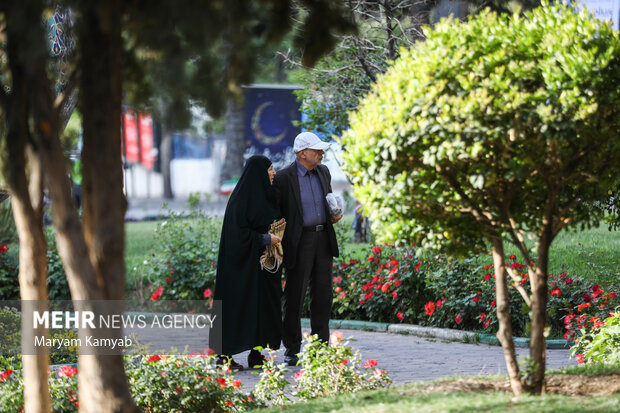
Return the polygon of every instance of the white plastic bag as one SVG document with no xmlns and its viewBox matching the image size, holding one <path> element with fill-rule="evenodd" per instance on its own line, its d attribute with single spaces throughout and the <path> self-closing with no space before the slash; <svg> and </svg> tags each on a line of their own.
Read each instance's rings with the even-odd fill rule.
<svg viewBox="0 0 620 413">
<path fill-rule="evenodd" d="M 332 193 L 328 193 L 326 196 L 326 200 L 331 214 L 333 216 L 339 217 L 343 215 L 344 209 L 344 202 L 343 198 Z"/>
</svg>

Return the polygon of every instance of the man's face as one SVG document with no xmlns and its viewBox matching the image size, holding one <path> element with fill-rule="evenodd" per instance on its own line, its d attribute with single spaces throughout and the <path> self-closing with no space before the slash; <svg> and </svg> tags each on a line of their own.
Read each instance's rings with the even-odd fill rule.
<svg viewBox="0 0 620 413">
<path fill-rule="evenodd" d="M 307 169 L 311 170 L 315 168 L 316 166 L 320 165 L 323 158 L 324 152 L 323 150 L 305 149 L 302 155 L 304 159 L 308 165 Z"/>
</svg>

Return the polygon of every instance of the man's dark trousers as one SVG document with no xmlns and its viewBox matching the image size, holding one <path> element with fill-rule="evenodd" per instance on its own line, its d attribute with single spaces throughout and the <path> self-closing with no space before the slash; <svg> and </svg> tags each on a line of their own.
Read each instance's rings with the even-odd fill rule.
<svg viewBox="0 0 620 413">
<path fill-rule="evenodd" d="M 296 266 L 290 271 L 287 267 L 285 291 L 283 331 L 283 343 L 286 348 L 285 356 L 293 356 L 299 352 L 302 337 L 300 319 L 308 285 L 310 288 L 311 306 L 310 310 L 311 322 L 311 334 L 317 334 L 320 339 L 327 342 L 329 338 L 329 322 L 333 297 L 332 280 L 332 266 L 333 260 L 327 230 L 318 232 L 303 232 L 299 241 Z"/>
</svg>

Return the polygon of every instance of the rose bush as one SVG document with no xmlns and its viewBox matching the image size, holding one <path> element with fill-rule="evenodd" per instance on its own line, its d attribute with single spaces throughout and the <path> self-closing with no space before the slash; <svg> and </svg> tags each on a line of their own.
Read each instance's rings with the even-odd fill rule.
<svg viewBox="0 0 620 413">
<path fill-rule="evenodd" d="M 167 220 L 158 225 L 156 230 L 157 246 L 149 259 L 145 260 L 142 270 L 148 282 L 147 290 L 152 301 L 157 301 L 161 299 L 172 300 L 199 300 L 210 297 L 214 288 L 220 226 L 216 224 L 215 219 L 205 215 L 199 211 L 194 211 L 188 216 L 183 216 L 169 210 Z"/>
<path fill-rule="evenodd" d="M 349 393 L 389 386 L 391 382 L 387 371 L 377 368 L 377 361 L 373 359 L 366 361 L 362 366 L 361 357 L 358 350 L 354 351 L 348 346 L 349 340 L 344 340 L 341 332 L 335 330 L 330 337 L 331 345 L 319 340 L 317 335 L 311 336 L 307 334 L 303 337 L 305 342 L 299 358 L 302 369 L 295 374 L 294 378 L 296 382 L 295 386 L 296 390 L 295 396 L 305 400 L 345 393 Z"/>
<path fill-rule="evenodd" d="M 349 393 L 389 386 L 391 382 L 388 372 L 377 367 L 377 361 L 373 359 L 367 360 L 362 364 L 360 354 L 347 345 L 350 339 L 344 339 L 342 332 L 334 331 L 330 338 L 330 345 L 319 340 L 317 335 L 304 334 L 304 344 L 299 355 L 300 370 L 294 374 L 295 385 L 293 393 L 295 397 L 305 400 L 345 393 Z M 286 377 L 287 368 L 285 363 L 277 364 L 272 352 L 263 366 L 259 382 L 256 386 L 256 395 L 267 404 L 274 405 L 283 405 L 292 401 L 287 395 L 287 391 L 290 384 Z"/>
<path fill-rule="evenodd" d="M 383 322 L 393 322 L 398 313 L 411 322 L 416 321 L 424 305 L 424 301 L 427 294 L 425 284 L 426 273 L 421 261 L 415 258 L 413 249 L 399 248 L 387 245 L 372 247 L 371 254 L 361 260 L 353 258 L 341 258 L 334 263 L 333 277 L 334 295 L 333 313 L 336 318 L 365 320 Z"/>
<path fill-rule="evenodd" d="M 606 360 L 608 355 L 612 358 L 617 357 L 618 353 L 610 355 L 610 351 L 617 350 L 620 341 L 618 325 L 620 298 L 617 293 L 607 291 L 598 285 L 591 285 L 585 293 L 581 295 L 580 302 L 571 313 L 563 317 L 566 331 L 564 336 L 573 343 L 571 353 L 580 364 L 587 361 L 600 362 Z"/>
<path fill-rule="evenodd" d="M 333 315 L 339 319 L 354 319 L 395 323 L 402 322 L 424 325 L 494 333 L 497 328 L 495 293 L 495 276 L 490 258 L 480 257 L 459 261 L 440 256 L 433 256 L 422 259 L 416 258 L 416 247 L 399 248 L 389 245 L 372 247 L 363 258 L 343 255 L 335 261 L 333 275 L 334 296 Z M 600 286 L 595 286 L 581 278 L 561 272 L 557 275 L 549 274 L 547 315 L 551 338 L 571 338 L 565 335 L 566 320 L 572 321 L 571 315 L 580 313 L 579 306 L 589 306 L 584 300 L 597 301 L 599 311 L 601 303 L 611 307 L 617 300 L 617 294 L 604 292 Z M 529 309 L 513 285 L 509 289 L 509 300 L 513 329 L 516 335 L 527 336 L 529 332 Z M 528 274 L 524 271 L 525 265 L 518 262 L 516 255 L 508 255 L 506 262 L 519 278 L 515 281 L 509 279 L 510 284 L 519 284 L 529 294 Z M 596 316 L 604 318 L 605 314 L 593 314 L 593 308 L 586 311 L 591 318 L 583 317 L 579 319 L 581 327 Z"/>
<path fill-rule="evenodd" d="M 196 354 L 183 356 L 161 355 L 154 355 L 129 358 L 127 371 L 131 392 L 138 406 L 145 412 L 163 412 L 236 411 L 250 409 L 260 406 L 252 394 L 246 395 L 240 390 L 241 380 L 235 379 L 234 371 L 225 366 L 221 367 L 215 366 L 215 357 L 207 354 Z"/>
<path fill-rule="evenodd" d="M 206 354 L 171 356 L 157 354 L 148 356 L 127 356 L 125 360 L 130 389 L 137 404 L 144 412 L 163 412 L 242 411 L 264 406 L 255 400 L 252 394 L 244 394 L 241 390 L 241 380 L 235 379 L 234 371 L 215 366 L 214 357 Z M 79 408 L 77 385 L 78 369 L 71 365 L 64 365 L 55 373 L 50 373 L 49 380 L 53 411 L 66 412 L 77 412 Z M 0 405 L 3 413 L 21 412 L 23 408 L 23 376 L 15 369 L 0 370 Z"/>
<path fill-rule="evenodd" d="M 578 341 L 576 345 L 572 350 L 580 362 L 588 361 L 588 362 L 616 364 L 620 363 L 620 311 L 614 311 L 609 317 L 602 321 L 601 325 L 591 331 L 591 339 L 584 337 Z M 578 351 L 582 351 L 582 353 L 576 353 Z"/>
</svg>

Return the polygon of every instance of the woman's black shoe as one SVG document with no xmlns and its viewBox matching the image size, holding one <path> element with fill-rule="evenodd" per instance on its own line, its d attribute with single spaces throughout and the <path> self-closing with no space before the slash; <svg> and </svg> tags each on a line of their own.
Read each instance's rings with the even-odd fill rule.
<svg viewBox="0 0 620 413">
<path fill-rule="evenodd" d="M 255 350 L 251 350 L 248 356 L 248 368 L 252 369 L 253 368 L 261 368 L 266 359 L 261 353 Z"/>
<path fill-rule="evenodd" d="M 228 364 L 231 369 L 240 371 L 244 369 L 242 365 L 238 363 L 231 357 L 224 356 L 220 356 L 216 361 L 216 365 L 221 366 L 227 364 Z"/>
</svg>

